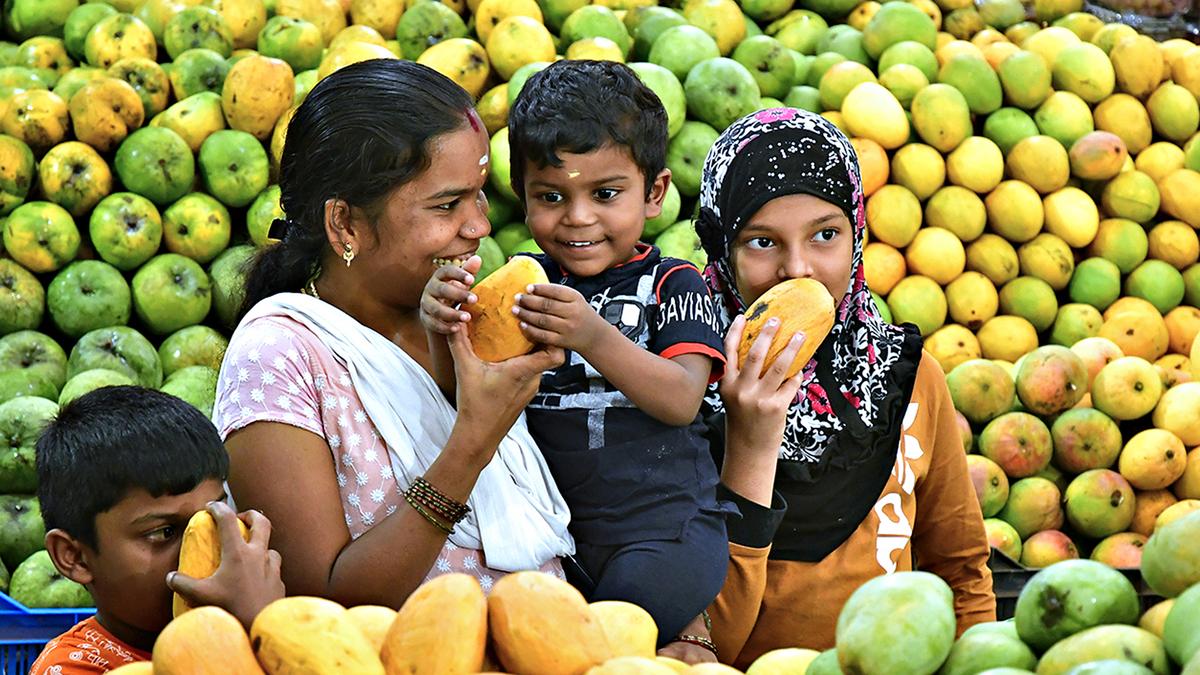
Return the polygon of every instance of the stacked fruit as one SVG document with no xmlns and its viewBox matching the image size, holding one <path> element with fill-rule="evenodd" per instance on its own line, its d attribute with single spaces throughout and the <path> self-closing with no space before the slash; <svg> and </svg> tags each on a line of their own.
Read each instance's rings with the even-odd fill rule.
<svg viewBox="0 0 1200 675">
<path fill-rule="evenodd" d="M 490 236 L 480 243 L 487 273 L 514 252 L 535 249 L 508 178 L 507 111 L 529 75 L 560 57 L 627 60 L 668 109 L 672 180 L 662 215 L 647 223 L 645 235 L 670 255 L 704 262 L 689 215 L 694 214 L 704 156 L 719 132 L 743 114 L 783 104 L 819 111 L 849 133 L 859 153 L 868 200 L 867 274 L 884 314 L 918 325 L 947 372 L 969 362 L 973 382 L 1006 379 L 973 361 L 987 359 L 1006 371 L 1014 391 L 1005 405 L 982 406 L 960 391 L 955 399 L 980 437 L 977 447 L 1018 481 L 1048 475 L 1066 493 L 1070 473 L 1117 467 L 1134 490 L 1139 524 L 1171 500 L 1200 498 L 1196 450 L 1180 473 L 1180 457 L 1200 441 L 1188 421 L 1200 415 L 1188 352 L 1200 326 L 1200 227 L 1199 48 L 1176 40 L 1161 44 L 1079 12 L 1080 0 L 1038 0 L 1028 9 L 1015 0 L 916 0 L 879 4 L 871 0 L 688 0 L 675 9 L 642 0 L 108 0 L 5 0 L 0 62 L 0 428 L 13 450 L 0 461 L 0 559 L 11 568 L 41 542 L 31 466 L 33 438 L 58 405 L 100 385 L 131 382 L 166 389 L 211 412 L 215 378 L 242 293 L 244 266 L 281 212 L 275 178 L 290 115 L 317 81 L 346 64 L 373 58 L 408 58 L 440 70 L 471 92 L 491 137 Z M 1123 357 L 1107 374 L 1069 379 L 1076 391 L 1102 385 L 1104 390 L 1049 412 L 1028 402 L 1045 394 L 1038 374 L 1054 368 L 1030 361 L 1029 385 L 1011 365 L 1044 342 L 1073 347 L 1088 365 L 1117 354 Z M 1077 418 L 1100 425 L 1098 414 L 1116 422 L 1124 459 L 1071 461 L 1071 449 L 1057 449 Z M 1030 471 L 997 451 L 1014 421 L 1050 429 L 1051 460 Z M 1056 521 L 1024 518 L 1046 485 L 1013 485 L 1011 503 L 981 489 L 989 513 L 1005 513 L 1024 539 Z M 1150 450 L 1168 441 L 1173 453 L 1162 476 L 1136 475 Z M 1066 520 L 1088 537 L 1113 529 L 1085 524 L 1067 508 Z M 1150 368 L 1161 371 L 1163 395 L 1148 380 Z M 1028 417 L 1002 417 L 1019 401 Z M 1138 435 L 1151 425 L 1174 436 Z"/>
<path fill-rule="evenodd" d="M 276 601 L 260 611 L 247 634 L 236 619 L 217 607 L 181 608 L 153 647 L 153 663 L 130 667 L 125 673 L 265 672 L 269 675 L 302 671 L 309 673 L 456 673 L 501 672 L 574 675 L 723 675 L 741 672 L 715 663 L 691 667 L 654 653 L 658 633 L 651 615 L 633 604 L 610 601 L 587 604 L 577 590 L 556 577 L 538 572 L 519 572 L 497 580 L 487 597 L 476 578 L 458 573 L 438 577 L 417 589 L 400 610 L 369 606 L 348 609 L 324 599 L 297 596 Z M 854 593 L 838 616 L 835 648 L 822 653 L 803 647 L 803 635 L 796 636 L 797 646 L 767 652 L 747 668 L 746 675 L 835 675 L 840 673 L 933 675 L 1032 674 L 1170 675 L 1182 667 L 1185 675 L 1200 673 L 1200 514 L 1190 514 L 1152 536 L 1147 546 L 1145 578 L 1166 600 L 1143 612 L 1136 590 L 1124 575 L 1096 561 L 1062 561 L 1036 574 L 1020 593 L 1015 621 L 976 624 L 957 639 L 953 592 L 940 578 L 925 572 L 902 572 L 870 580 Z M 210 517 L 199 515 L 209 523 L 203 547 L 185 536 L 181 563 L 206 561 L 209 574 L 221 556 Z"/>
<path fill-rule="evenodd" d="M 952 592 L 938 578 L 922 573 L 902 573 L 869 581 L 853 595 L 839 617 L 836 648 L 819 656 L 806 671 L 810 675 L 824 675 L 837 672 L 966 675 L 978 673 L 1054 675 L 1176 673 L 1181 666 L 1187 675 L 1200 672 L 1200 545 L 1193 540 L 1200 532 L 1200 514 L 1191 514 L 1153 534 L 1146 547 L 1144 578 L 1155 591 L 1168 598 L 1143 612 L 1136 590 L 1123 574 L 1092 560 L 1061 561 L 1035 574 L 1022 590 L 1017 601 L 1015 620 L 973 626 L 956 641 Z"/>
<path fill-rule="evenodd" d="M 275 601 L 256 615 L 248 635 L 237 620 L 217 607 L 185 608 L 160 634 L 153 648 L 153 663 L 140 665 L 156 673 L 285 673 L 469 674 L 483 671 L 525 673 L 669 674 L 689 671 L 683 662 L 655 656 L 657 629 L 649 613 L 633 604 L 615 601 L 587 604 L 580 592 L 558 577 L 539 572 L 518 572 L 498 580 L 487 596 L 475 576 L 448 573 L 424 584 L 412 594 L 399 611 L 379 606 L 359 606 L 348 610 L 331 601 L 312 597 L 291 597 Z M 226 657 L 219 664 L 209 661 L 213 653 Z"/>
</svg>

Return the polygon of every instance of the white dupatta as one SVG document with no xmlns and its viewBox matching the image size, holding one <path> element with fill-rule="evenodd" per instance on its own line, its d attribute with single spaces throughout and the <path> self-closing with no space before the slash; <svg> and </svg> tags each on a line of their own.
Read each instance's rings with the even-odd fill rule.
<svg viewBox="0 0 1200 675">
<path fill-rule="evenodd" d="M 453 428 L 457 414 L 428 373 L 398 346 L 327 302 L 298 293 L 280 293 L 258 303 L 244 318 L 239 329 L 252 319 L 281 315 L 299 322 L 311 330 L 349 371 L 351 382 L 367 414 L 387 446 L 395 479 L 404 490 L 438 458 Z M 471 512 L 456 528 L 449 541 L 461 547 L 482 550 L 488 567 L 506 572 L 537 569 L 554 558 L 574 554 L 574 542 L 568 531 L 569 510 L 528 430 L 523 412 L 501 443 L 491 462 L 483 469 L 468 500 Z"/>
</svg>

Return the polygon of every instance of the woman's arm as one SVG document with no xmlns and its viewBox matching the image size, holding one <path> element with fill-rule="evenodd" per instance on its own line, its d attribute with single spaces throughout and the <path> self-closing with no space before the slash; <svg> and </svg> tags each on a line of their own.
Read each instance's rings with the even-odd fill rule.
<svg viewBox="0 0 1200 675">
<path fill-rule="evenodd" d="M 787 379 L 786 374 L 804 341 L 803 334 L 798 333 L 791 338 L 788 345 L 769 368 L 763 370 L 769 348 L 780 325 L 778 319 L 769 319 L 760 336 L 748 352 L 744 366 L 738 367 L 738 351 L 745 325 L 745 317 L 739 316 L 734 321 L 726 338 L 726 371 L 718 388 L 726 411 L 725 457 L 721 470 L 721 481 L 728 489 L 753 503 L 768 508 L 772 503 L 775 474 L 789 409 L 800 386 L 800 375 Z"/>
<path fill-rule="evenodd" d="M 290 594 L 324 596 L 346 605 L 383 604 L 398 608 L 425 577 L 445 543 L 445 534 L 406 504 L 352 542 L 345 521 L 330 448 L 323 438 L 310 432 L 275 422 L 256 422 L 230 435 L 226 443 L 231 456 L 230 485 L 238 507 L 259 509 L 273 524 L 272 545 L 282 556 L 282 576 Z M 484 467 L 535 391 L 542 372 L 562 361 L 562 352 L 546 350 L 498 364 L 485 364 L 474 357 L 465 333 L 457 333 L 449 339 L 456 366 L 459 413 L 453 430 L 441 453 L 424 476 L 434 486 L 454 500 L 465 501 Z"/>
<path fill-rule="evenodd" d="M 256 422 L 229 436 L 226 443 L 231 458 L 229 485 L 239 507 L 261 510 L 273 523 L 272 547 L 281 554 L 283 579 L 290 595 L 314 595 L 331 599 L 345 605 L 382 604 L 398 609 L 429 572 L 445 543 L 445 534 L 405 504 L 353 542 L 347 529 L 330 448 L 324 439 L 307 431 L 281 423 Z M 491 453 L 465 446 L 453 438 L 424 476 L 430 483 L 454 499 L 464 502 Z"/>
<path fill-rule="evenodd" d="M 924 392 L 923 402 L 935 417 L 932 439 L 921 439 L 923 448 L 932 454 L 928 475 L 916 486 L 917 511 L 913 537 L 913 546 L 918 568 L 936 574 L 947 582 L 954 591 L 959 633 L 972 625 L 996 619 L 996 605 L 990 570 L 987 566 L 989 548 L 978 501 L 969 477 L 953 407 L 944 377 L 935 362 L 925 354 L 915 388 Z"/>
</svg>

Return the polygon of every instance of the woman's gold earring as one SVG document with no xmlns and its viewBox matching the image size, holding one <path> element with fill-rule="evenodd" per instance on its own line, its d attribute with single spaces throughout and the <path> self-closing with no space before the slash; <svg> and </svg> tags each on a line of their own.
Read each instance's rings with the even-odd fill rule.
<svg viewBox="0 0 1200 675">
<path fill-rule="evenodd" d="M 343 251 L 342 258 L 345 262 L 346 266 L 350 266 L 355 257 L 355 251 L 350 243 L 343 243 Z"/>
</svg>

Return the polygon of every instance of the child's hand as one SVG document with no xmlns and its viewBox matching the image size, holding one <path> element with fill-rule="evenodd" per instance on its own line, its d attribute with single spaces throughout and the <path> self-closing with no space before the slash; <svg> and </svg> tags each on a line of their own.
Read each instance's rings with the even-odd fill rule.
<svg viewBox="0 0 1200 675">
<path fill-rule="evenodd" d="M 177 572 L 167 574 L 167 586 L 194 606 L 211 605 L 221 607 L 239 619 L 248 630 L 259 611 L 269 603 L 285 596 L 285 588 L 280 576 L 281 558 L 277 552 L 268 548 L 272 524 L 262 513 L 252 510 L 236 515 L 228 505 L 222 502 L 211 502 L 207 509 L 215 520 L 221 544 L 221 561 L 215 573 L 210 577 L 199 579 Z M 239 516 L 248 527 L 250 534 L 249 542 L 243 539 L 236 521 Z"/>
<path fill-rule="evenodd" d="M 566 286 L 550 284 L 537 284 L 529 287 L 528 293 L 517 295 L 517 305 L 513 311 L 521 322 L 521 330 L 531 342 L 573 350 L 586 355 L 595 344 L 597 340 L 611 325 L 597 314 L 579 292 Z"/>
<path fill-rule="evenodd" d="M 453 265 L 443 265 L 436 270 L 425 287 L 420 302 L 420 318 L 425 329 L 430 332 L 447 335 L 458 330 L 461 325 L 470 320 L 470 314 L 457 308 L 461 305 L 472 304 L 478 300 L 470 289 L 475 280 L 474 275 L 480 268 L 483 260 L 476 254 L 469 259 L 460 267 Z"/>
</svg>

